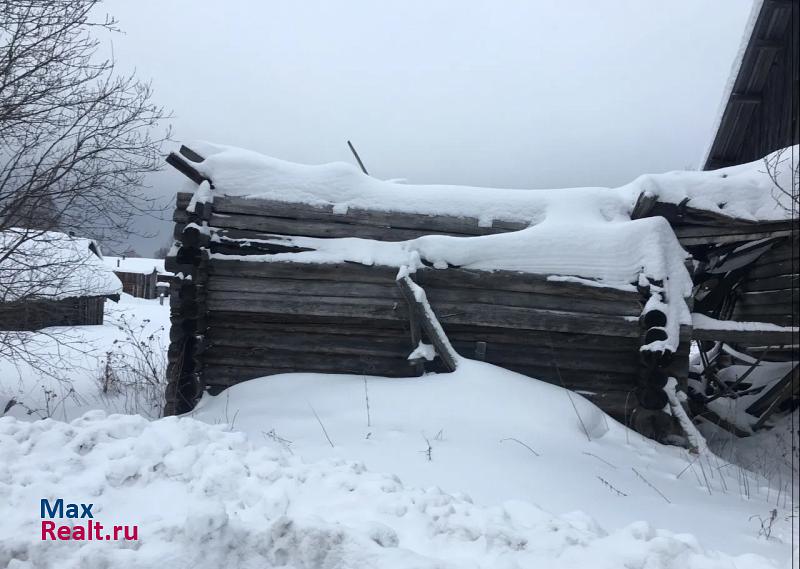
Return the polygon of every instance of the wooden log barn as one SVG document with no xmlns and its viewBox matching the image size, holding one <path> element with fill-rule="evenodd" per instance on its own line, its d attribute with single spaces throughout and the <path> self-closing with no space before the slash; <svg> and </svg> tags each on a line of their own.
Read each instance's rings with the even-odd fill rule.
<svg viewBox="0 0 800 569">
<path fill-rule="evenodd" d="M 57 232 L 13 228 L 0 234 L 0 248 L 12 251 L 0 271 L 0 331 L 31 331 L 53 326 L 98 325 L 103 323 L 105 300 L 110 299 L 117 301 L 122 290 L 121 282 L 103 263 L 99 248 L 94 241 Z"/>
<path fill-rule="evenodd" d="M 412 378 L 427 372 L 452 372 L 461 357 L 481 360 L 576 391 L 618 419 L 659 440 L 667 440 L 678 424 L 670 410 L 670 377 L 689 396 L 691 413 L 743 435 L 750 431 L 708 403 L 745 398 L 755 427 L 763 426 L 770 414 L 797 401 L 797 354 L 797 234 L 793 219 L 797 188 L 789 171 L 790 196 L 772 194 L 786 173 L 764 171 L 763 155 L 785 171 L 785 162 L 773 152 L 798 142 L 796 102 L 790 103 L 793 126 L 754 145 L 747 128 L 768 129 L 772 114 L 787 112 L 774 102 L 787 86 L 771 74 L 789 77 L 782 66 L 798 45 L 776 21 L 783 3 L 766 1 L 755 24 L 706 166 L 745 164 L 721 170 L 644 176 L 621 188 L 522 191 L 394 184 L 373 179 L 345 165 L 300 166 L 233 149 L 210 145 L 184 146 L 166 160 L 196 184 L 196 191 L 178 193 L 174 215 L 176 241 L 165 267 L 176 274 L 171 290 L 171 327 L 166 414 L 187 413 L 205 390 L 213 394 L 244 380 L 285 372 L 350 373 Z M 756 386 L 741 373 L 726 383 L 722 369 L 787 364 L 789 372 Z M 742 103 L 744 94 L 765 104 Z M 689 357 L 693 339 L 701 349 Z M 788 151 L 796 165 L 796 146 Z"/>
</svg>

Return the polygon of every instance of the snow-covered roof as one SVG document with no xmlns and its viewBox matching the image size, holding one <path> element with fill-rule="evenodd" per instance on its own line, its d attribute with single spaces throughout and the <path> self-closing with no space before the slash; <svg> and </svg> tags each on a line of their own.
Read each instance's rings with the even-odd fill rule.
<svg viewBox="0 0 800 569">
<path fill-rule="evenodd" d="M 631 212 L 641 194 L 655 195 L 663 203 L 682 203 L 729 218 L 762 221 L 787 219 L 789 210 L 760 161 L 713 172 L 682 171 L 642 176 L 619 188 L 597 187 L 527 190 L 438 185 L 412 185 L 380 180 L 366 175 L 352 165 L 342 163 L 308 166 L 268 157 L 247 150 L 198 142 L 190 147 L 206 159 L 191 165 L 214 185 L 202 182 L 189 205 L 214 201 L 215 196 L 226 195 L 324 207 L 344 216 L 350 209 L 475 218 L 488 228 L 495 220 L 521 222 L 528 227 L 519 231 L 472 237 L 428 235 L 399 243 L 355 238 L 318 238 L 299 236 L 275 236 L 274 242 L 311 250 L 240 258 L 248 260 L 334 263 L 346 261 L 392 266 L 412 271 L 426 264 L 488 270 L 513 270 L 559 277 L 588 279 L 601 286 L 628 288 L 644 279 L 664 283 L 664 295 L 652 296 L 652 302 L 667 302 L 671 343 L 677 342 L 677 326 L 692 323 L 684 299 L 691 296 L 693 282 L 684 265 L 687 257 L 668 221 L 660 216 L 631 220 Z M 214 253 L 229 259 L 238 257 Z"/>
<path fill-rule="evenodd" d="M 59 232 L 18 229 L 13 228 L 0 233 L 0 302 L 11 302 L 21 300 L 57 300 L 75 297 L 118 295 L 122 292 L 122 284 L 113 272 L 104 264 L 97 245 L 90 239 L 74 237 Z"/>
<path fill-rule="evenodd" d="M 170 274 L 165 271 L 163 259 L 142 258 L 134 257 L 119 257 L 105 256 L 103 259 L 105 265 L 115 271 L 131 273 L 151 274 L 154 270 L 159 274 Z"/>
</svg>

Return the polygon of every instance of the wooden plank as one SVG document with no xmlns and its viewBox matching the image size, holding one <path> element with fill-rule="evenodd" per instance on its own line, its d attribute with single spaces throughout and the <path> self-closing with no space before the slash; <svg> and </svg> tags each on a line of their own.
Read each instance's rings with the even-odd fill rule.
<svg viewBox="0 0 800 569">
<path fill-rule="evenodd" d="M 784 394 L 784 391 L 788 390 L 790 394 L 798 392 L 798 385 L 800 382 L 800 366 L 796 365 L 784 377 L 779 380 L 744 411 L 758 418 L 769 409 L 776 400 Z"/>
<path fill-rule="evenodd" d="M 621 300 L 611 300 L 588 298 L 583 298 L 578 296 L 537 294 L 526 293 L 513 291 L 459 288 L 436 288 L 426 284 L 426 292 L 429 300 L 433 306 L 444 303 L 454 304 L 458 303 L 469 304 L 475 303 L 534 308 L 540 308 L 597 314 L 638 317 L 642 309 L 642 303 L 636 298 Z"/>
<path fill-rule="evenodd" d="M 228 259 L 212 258 L 209 263 L 208 272 L 212 281 L 215 275 L 269 279 L 282 278 L 308 280 L 352 281 L 378 283 L 394 283 L 398 271 L 396 267 L 377 265 L 370 266 L 357 263 L 332 263 L 326 264 L 290 262 L 284 261 L 251 261 Z"/>
<path fill-rule="evenodd" d="M 332 205 L 319 206 L 296 202 L 292 203 L 266 199 L 234 196 L 220 196 L 215 198 L 214 211 L 225 214 L 237 214 L 298 220 L 331 222 L 361 226 L 371 226 L 383 229 L 415 229 L 427 234 L 436 233 L 463 235 L 486 235 L 519 230 L 526 228 L 528 223 L 515 220 L 496 220 L 491 227 L 481 227 L 478 219 L 473 217 L 438 215 L 389 211 L 351 207 L 344 213 L 335 211 Z M 360 236 L 362 229 L 352 230 Z"/>
<path fill-rule="evenodd" d="M 793 290 L 796 295 L 800 281 L 800 275 L 793 274 L 762 278 L 745 278 L 741 285 L 741 289 L 746 292 L 753 292 L 779 290 L 785 291 L 789 295 Z"/>
<path fill-rule="evenodd" d="M 626 354 L 610 353 L 599 351 L 568 351 L 564 349 L 543 347 L 528 347 L 491 344 L 487 343 L 484 361 L 505 367 L 509 365 L 552 367 L 556 364 L 562 369 L 603 371 L 624 373 L 632 376 L 637 374 L 640 366 L 637 352 L 633 351 Z M 451 340 L 454 348 L 465 357 L 472 358 L 474 354 L 476 343 Z"/>
<path fill-rule="evenodd" d="M 327 354 L 370 355 L 388 357 L 406 358 L 410 352 L 407 337 L 371 335 L 337 335 L 321 333 L 292 332 L 261 334 L 256 338 L 233 329 L 211 328 L 206 332 L 206 339 L 209 349 L 221 347 L 250 348 L 304 353 Z"/>
<path fill-rule="evenodd" d="M 695 326 L 692 331 L 692 339 L 699 341 L 719 341 L 728 343 L 743 344 L 755 344 L 769 346 L 777 346 L 795 343 L 798 335 L 797 332 L 785 331 L 762 331 L 728 330 L 702 329 Z"/>
<path fill-rule="evenodd" d="M 743 304 L 752 306 L 767 305 L 787 305 L 791 307 L 793 295 L 797 299 L 798 290 L 787 289 L 789 290 L 749 292 L 742 294 L 738 300 Z"/>
<path fill-rule="evenodd" d="M 680 235 L 675 227 L 678 239 L 681 244 L 685 246 L 720 244 L 733 243 L 757 240 L 790 235 L 792 230 L 788 229 L 773 231 L 760 231 L 756 228 L 752 228 L 750 232 L 730 232 L 729 234 L 721 235 L 717 234 L 709 235 L 704 234 L 693 236 Z"/>
<path fill-rule="evenodd" d="M 800 270 L 800 265 L 797 258 L 776 262 L 760 264 L 756 264 L 747 274 L 746 279 L 774 277 L 784 275 L 797 275 Z"/>
<path fill-rule="evenodd" d="M 309 353 L 301 353 L 269 349 L 252 348 L 214 347 L 208 349 L 203 356 L 204 365 L 218 365 L 258 367 L 296 371 L 318 371 L 332 373 L 374 374 L 378 375 L 389 374 L 410 376 L 413 370 L 411 363 L 403 357 L 380 357 L 372 355 L 321 354 Z"/>
<path fill-rule="evenodd" d="M 549 280 L 548 276 L 507 270 L 487 271 L 451 267 L 445 270 L 429 269 L 415 272 L 414 277 L 416 281 L 423 284 L 426 289 L 459 288 L 475 288 L 491 290 L 503 290 L 559 296 L 568 296 L 574 298 L 587 298 L 603 300 L 617 300 L 633 302 L 642 302 L 642 298 L 638 291 L 591 285 L 567 280 Z"/>
<path fill-rule="evenodd" d="M 415 312 L 415 319 L 436 349 L 438 355 L 449 371 L 456 371 L 458 356 L 453 350 L 433 310 L 421 299 L 416 296 L 425 293 L 407 276 L 397 279 L 397 285 L 407 303 L 409 312 Z"/>
<path fill-rule="evenodd" d="M 356 225 L 331 221 L 302 220 L 273 217 L 263 217 L 235 214 L 212 213 L 208 225 L 219 228 L 247 230 L 284 235 L 324 238 L 341 238 L 354 237 L 384 241 L 400 241 L 411 240 L 426 235 L 450 235 L 449 233 L 425 230 Z"/>
<path fill-rule="evenodd" d="M 246 314 L 254 313 L 259 314 L 265 313 L 291 315 L 322 316 L 350 318 L 371 318 L 387 320 L 406 320 L 408 316 L 405 303 L 388 300 L 335 297 L 310 297 L 298 300 L 282 295 L 255 295 L 245 296 L 240 294 L 234 297 L 229 293 L 212 293 L 209 294 L 206 304 L 210 312 L 221 310 Z"/>
<path fill-rule="evenodd" d="M 439 289 L 429 288 L 428 300 L 435 305 L 440 302 L 469 304 L 475 302 L 505 306 L 540 308 L 625 316 L 638 316 L 641 311 L 641 304 L 638 300 L 618 301 L 576 298 L 574 297 L 524 293 L 513 291 L 474 289 Z M 369 298 L 400 298 L 401 296 L 393 280 L 385 283 L 366 283 L 342 281 L 318 281 L 294 279 L 259 279 L 243 277 L 214 276 L 209 281 L 207 286 L 210 291 L 218 291 L 281 294 L 297 296 L 349 296 Z"/>
<path fill-rule="evenodd" d="M 616 350 L 625 351 L 631 350 L 638 352 L 640 345 L 638 336 L 629 338 L 572 332 L 566 333 L 547 330 L 526 330 L 515 328 L 489 327 L 474 325 L 467 325 L 444 322 L 443 326 L 449 338 L 455 338 L 466 341 L 485 341 L 490 343 L 515 344 L 522 346 L 533 345 L 551 345 L 555 347 L 577 347 L 590 350 L 595 349 L 612 351 Z"/>
<path fill-rule="evenodd" d="M 346 318 L 305 314 L 294 315 L 265 313 L 255 314 L 248 314 L 247 318 L 243 318 L 241 313 L 217 310 L 208 314 L 208 327 L 233 328 L 255 333 L 269 333 L 283 330 L 305 332 L 320 332 L 334 334 L 363 334 L 365 330 L 370 334 L 391 335 L 405 337 L 409 334 L 408 323 L 402 320 L 381 320 L 373 318 Z"/>
</svg>

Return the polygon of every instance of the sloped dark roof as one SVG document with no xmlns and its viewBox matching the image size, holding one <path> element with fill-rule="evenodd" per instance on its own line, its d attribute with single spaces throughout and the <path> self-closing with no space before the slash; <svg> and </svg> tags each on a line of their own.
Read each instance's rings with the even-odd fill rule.
<svg viewBox="0 0 800 569">
<path fill-rule="evenodd" d="M 764 0 L 747 44 L 717 131 L 704 165 L 705 170 L 753 161 L 780 148 L 798 143 L 798 47 L 800 0 Z"/>
</svg>

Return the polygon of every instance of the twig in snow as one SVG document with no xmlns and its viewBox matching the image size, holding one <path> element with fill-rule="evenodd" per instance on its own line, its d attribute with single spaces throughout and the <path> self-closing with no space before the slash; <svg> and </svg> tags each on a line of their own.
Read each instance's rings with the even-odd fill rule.
<svg viewBox="0 0 800 569">
<path fill-rule="evenodd" d="M 584 451 L 583 454 L 594 457 L 595 458 L 608 465 L 615 469 L 617 469 L 617 467 L 611 463 L 601 457 L 594 454 L 593 453 Z"/>
<path fill-rule="evenodd" d="M 426 449 L 420 452 L 426 455 L 428 461 L 432 461 L 432 447 L 430 442 L 428 438 L 423 435 L 423 439 L 424 439 L 427 445 Z"/>
<path fill-rule="evenodd" d="M 615 487 L 609 482 L 599 476 L 596 477 L 607 487 L 612 491 L 618 495 L 621 496 L 627 496 L 629 495 L 621 491 Z"/>
<path fill-rule="evenodd" d="M 588 441 L 591 442 L 592 440 L 587 428 L 579 412 L 569 389 L 567 389 L 561 375 L 560 368 L 558 364 L 551 337 L 550 331 L 548 329 L 547 334 L 549 348 L 552 356 L 553 364 L 556 370 L 559 381 L 561 385 L 565 390 L 577 417 L 586 436 Z"/>
<path fill-rule="evenodd" d="M 291 454 L 293 455 L 293 452 L 291 448 L 292 441 L 279 436 L 275 431 L 274 427 L 268 432 L 261 431 L 266 440 L 267 439 L 276 442 L 280 445 Z"/>
<path fill-rule="evenodd" d="M 642 475 L 634 468 L 636 467 L 631 467 L 635 474 L 643 481 L 661 496 L 667 503 L 671 503 L 671 501 L 659 490 L 652 484 Z"/>
<path fill-rule="evenodd" d="M 336 448 L 334 444 L 330 438 L 326 429 L 319 416 L 311 404 L 307 402 L 314 415 L 318 422 L 327 440 L 332 448 Z"/>
<path fill-rule="evenodd" d="M 518 439 L 511 437 L 508 438 L 500 439 L 500 443 L 507 441 L 512 441 L 517 443 L 525 447 L 526 448 L 536 456 L 538 457 L 541 455 L 537 452 L 531 447 Z"/>
<path fill-rule="evenodd" d="M 363 375 L 364 384 L 365 400 L 367 419 L 367 427 L 371 427 L 370 405 L 368 392 L 367 377 Z"/>
</svg>

